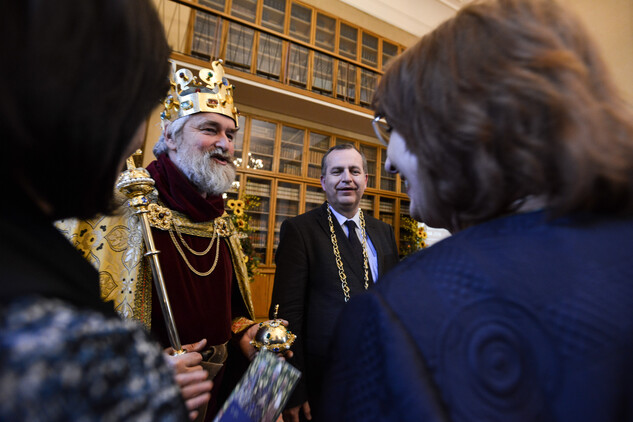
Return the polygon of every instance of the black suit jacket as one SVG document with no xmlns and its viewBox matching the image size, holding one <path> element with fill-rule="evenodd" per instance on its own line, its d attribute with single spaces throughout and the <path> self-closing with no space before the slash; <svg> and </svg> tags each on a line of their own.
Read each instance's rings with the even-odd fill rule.
<svg viewBox="0 0 633 422">
<path fill-rule="evenodd" d="M 276 270 L 270 313 L 272 318 L 275 305 L 279 305 L 279 317 L 290 321 L 289 329 L 298 336 L 293 347 L 294 357 L 289 361 L 303 373 L 302 379 L 288 403 L 288 407 L 295 406 L 307 400 L 307 383 L 312 382 L 309 369 L 317 359 L 324 363 L 338 317 L 345 304 L 341 282 L 334 255 L 327 215 L 327 202 L 320 207 L 283 222 L 280 232 L 280 240 L 275 258 Z M 379 276 L 399 262 L 398 253 L 393 228 L 385 223 L 365 214 L 366 231 L 377 252 Z M 351 297 L 364 291 L 364 274 L 357 261 L 351 257 L 352 252 L 345 234 L 333 215 L 334 227 Z M 311 385 L 311 392 L 317 386 Z"/>
</svg>

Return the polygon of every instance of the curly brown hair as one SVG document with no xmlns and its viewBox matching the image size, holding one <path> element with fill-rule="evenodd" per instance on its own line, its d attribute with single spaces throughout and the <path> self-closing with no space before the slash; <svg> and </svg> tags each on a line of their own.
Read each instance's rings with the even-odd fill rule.
<svg viewBox="0 0 633 422">
<path fill-rule="evenodd" d="M 425 187 L 424 210 L 425 221 L 455 231 L 514 211 L 525 198 L 538 197 L 553 217 L 580 210 L 631 215 L 633 208 L 633 119 L 630 107 L 619 97 L 596 48 L 579 20 L 552 0 L 493 0 L 471 3 L 426 36 L 391 63 L 381 80 L 373 98 L 373 107 L 404 139 L 408 149 L 418 159 L 418 175 Z"/>
</svg>

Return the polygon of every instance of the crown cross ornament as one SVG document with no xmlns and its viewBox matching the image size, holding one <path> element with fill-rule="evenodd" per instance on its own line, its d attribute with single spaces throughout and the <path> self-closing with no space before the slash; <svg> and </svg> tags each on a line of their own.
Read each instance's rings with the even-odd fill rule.
<svg viewBox="0 0 633 422">
<path fill-rule="evenodd" d="M 212 61 L 211 69 L 205 68 L 200 69 L 197 76 L 189 69 L 183 67 L 179 68 L 175 62 L 171 60 L 172 68 L 170 79 L 171 86 L 170 91 L 164 101 L 164 109 L 161 116 L 164 128 L 167 121 L 173 121 L 178 118 L 201 112 L 210 112 L 222 114 L 234 120 L 237 129 L 238 123 L 238 111 L 234 103 L 233 96 L 234 87 L 229 82 L 225 76 L 222 60 Z"/>
</svg>

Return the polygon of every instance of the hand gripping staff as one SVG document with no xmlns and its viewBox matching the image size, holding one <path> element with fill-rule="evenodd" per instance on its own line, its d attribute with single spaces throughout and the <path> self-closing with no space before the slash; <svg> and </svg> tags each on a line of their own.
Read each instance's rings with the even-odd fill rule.
<svg viewBox="0 0 633 422">
<path fill-rule="evenodd" d="M 116 188 L 128 197 L 128 206 L 134 209 L 139 219 L 146 249 L 145 255 L 150 261 L 154 282 L 165 321 L 171 346 L 177 355 L 185 352 L 181 345 L 174 319 L 158 257 L 159 252 L 155 246 L 147 214 L 149 202 L 147 195 L 153 191 L 155 183 L 145 168 L 135 166 L 134 156 L 139 155 L 141 151 L 137 152 L 127 159 L 127 170 L 122 173 L 116 183 Z"/>
</svg>

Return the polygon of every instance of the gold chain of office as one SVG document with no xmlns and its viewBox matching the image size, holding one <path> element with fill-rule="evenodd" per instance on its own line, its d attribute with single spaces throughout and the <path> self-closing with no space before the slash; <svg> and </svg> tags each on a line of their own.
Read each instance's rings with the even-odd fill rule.
<svg viewBox="0 0 633 422">
<path fill-rule="evenodd" d="M 217 231 L 214 226 L 213 234 L 209 246 L 204 251 L 200 252 L 193 250 L 186 242 L 176 224 L 173 225 L 173 230 L 168 230 L 173 243 L 179 253 L 187 266 L 193 273 L 201 277 L 205 277 L 211 274 L 216 267 L 219 259 L 220 243 L 220 239 L 217 235 Z M 215 255 L 214 261 L 211 267 L 208 271 L 204 272 L 197 271 L 190 263 L 173 233 L 174 230 L 183 244 L 184 244 L 188 251 L 197 256 L 205 256 L 209 251 L 217 238 L 216 254 Z"/>
<path fill-rule="evenodd" d="M 335 234 L 332 216 L 329 205 L 328 203 L 327 207 L 329 228 L 330 228 L 331 240 L 342 288 L 345 302 L 348 302 L 350 298 L 349 294 L 350 290 L 347 281 L 347 277 L 344 271 L 343 265 L 337 239 Z M 360 217 L 360 225 L 362 241 L 364 274 L 364 287 L 367 291 L 369 284 L 369 268 L 367 252 L 367 239 L 364 216 L 362 210 L 360 210 L 359 219 Z"/>
</svg>

